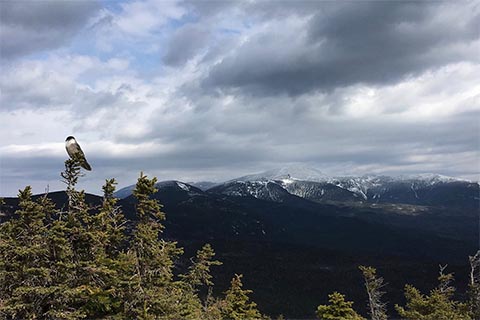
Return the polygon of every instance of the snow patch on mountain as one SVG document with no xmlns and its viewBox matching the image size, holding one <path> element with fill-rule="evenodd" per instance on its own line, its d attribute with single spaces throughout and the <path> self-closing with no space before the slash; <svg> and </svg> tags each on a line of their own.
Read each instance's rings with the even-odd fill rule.
<svg viewBox="0 0 480 320">
<path fill-rule="evenodd" d="M 304 166 L 289 166 L 270 170 L 255 174 L 243 176 L 229 181 L 249 181 L 272 180 L 293 180 L 316 181 L 323 181 L 329 178 L 328 176 L 322 172 L 316 169 Z"/>
<path fill-rule="evenodd" d="M 184 190 L 188 192 L 189 190 L 190 192 L 190 188 L 185 184 L 181 182 L 179 182 L 177 181 L 176 183 L 178 187 L 179 187 Z"/>
<path fill-rule="evenodd" d="M 219 185 L 208 190 L 207 192 L 218 193 L 230 196 L 250 196 L 254 197 L 258 199 L 266 200 L 278 202 L 282 202 L 286 199 L 292 197 L 292 196 L 288 191 L 283 188 L 277 183 L 273 181 L 265 180 L 260 180 L 258 181 L 237 181 L 227 182 L 221 185 Z"/>
</svg>

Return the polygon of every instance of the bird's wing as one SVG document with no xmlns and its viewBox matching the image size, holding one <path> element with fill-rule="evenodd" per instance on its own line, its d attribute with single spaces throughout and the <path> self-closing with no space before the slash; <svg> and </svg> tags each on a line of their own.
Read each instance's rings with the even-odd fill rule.
<svg viewBox="0 0 480 320">
<path fill-rule="evenodd" d="M 91 167 L 87 161 L 85 156 L 79 144 L 77 142 L 76 146 L 78 146 L 78 152 L 77 150 L 80 159 L 81 159 L 80 163 L 83 168 L 89 171 L 91 170 Z"/>
<path fill-rule="evenodd" d="M 83 152 L 79 145 L 77 143 L 73 143 L 66 146 L 67 153 L 68 153 L 71 158 L 78 157 L 80 158 L 85 157 Z"/>
<path fill-rule="evenodd" d="M 76 153 L 77 152 L 81 157 L 82 158 L 86 160 L 85 155 L 79 144 L 78 143 L 76 145 L 77 149 Z"/>
</svg>

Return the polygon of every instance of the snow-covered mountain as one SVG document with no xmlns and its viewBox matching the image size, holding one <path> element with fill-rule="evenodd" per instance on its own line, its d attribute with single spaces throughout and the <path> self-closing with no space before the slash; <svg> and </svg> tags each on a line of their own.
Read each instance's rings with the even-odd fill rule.
<svg viewBox="0 0 480 320">
<path fill-rule="evenodd" d="M 342 188 L 333 184 L 326 182 L 305 181 L 292 179 L 284 179 L 275 181 L 290 193 L 297 196 L 313 201 L 319 202 L 328 201 L 354 202 L 362 200 L 356 193 L 344 188 Z"/>
<path fill-rule="evenodd" d="M 272 180 L 293 179 L 297 180 L 310 181 L 315 181 L 317 182 L 324 181 L 329 178 L 327 175 L 317 169 L 304 166 L 288 166 L 286 167 L 282 167 L 255 174 L 247 175 L 228 181 L 228 182 L 237 181 L 249 181 Z"/>
<path fill-rule="evenodd" d="M 460 203 L 464 200 L 474 202 L 477 197 L 475 193 L 478 188 L 478 184 L 468 181 L 440 175 L 432 174 L 423 174 L 421 175 L 414 175 L 393 177 L 368 175 L 359 177 L 337 177 L 329 179 L 328 182 L 337 186 L 355 193 L 365 201 L 374 202 L 406 203 L 413 204 L 425 204 L 425 205 L 442 203 L 443 204 L 452 201 Z"/>
<path fill-rule="evenodd" d="M 240 197 L 250 196 L 259 199 L 277 202 L 297 201 L 298 197 L 317 202 L 370 203 L 385 203 L 436 206 L 452 206 L 474 208 L 479 208 L 479 184 L 455 178 L 434 174 L 408 175 L 395 177 L 380 175 L 348 176 L 344 177 L 331 177 L 316 169 L 303 166 L 291 166 L 266 171 L 261 173 L 247 175 L 221 183 L 200 183 L 196 186 L 178 181 L 165 181 L 157 183 L 156 187 L 162 192 L 178 192 L 188 196 L 200 195 L 205 191 L 209 193 Z M 131 195 L 134 188 L 134 184 L 118 191 L 115 195 L 119 198 L 125 198 Z"/>
<path fill-rule="evenodd" d="M 330 177 L 318 170 L 302 166 L 303 167 L 287 167 L 266 171 L 262 173 L 243 176 L 226 182 L 208 190 L 210 192 L 236 196 L 251 196 L 262 199 L 281 202 L 285 195 L 277 188 L 280 187 L 290 194 L 317 202 L 331 201 L 342 202 L 391 203 L 401 203 L 417 205 L 430 205 L 478 207 L 479 184 L 467 181 L 435 174 L 407 175 L 396 177 L 374 175 L 338 177 Z"/>
</svg>

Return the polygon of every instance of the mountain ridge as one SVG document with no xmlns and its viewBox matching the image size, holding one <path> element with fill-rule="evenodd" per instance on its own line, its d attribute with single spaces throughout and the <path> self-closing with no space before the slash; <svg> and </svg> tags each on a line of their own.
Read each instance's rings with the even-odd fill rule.
<svg viewBox="0 0 480 320">
<path fill-rule="evenodd" d="M 156 187 L 165 187 L 168 183 L 196 190 L 195 192 L 219 193 L 224 195 L 245 197 L 250 196 L 264 200 L 279 202 L 287 201 L 295 196 L 316 202 L 377 203 L 384 203 L 435 206 L 447 206 L 477 208 L 479 201 L 479 184 L 467 180 L 435 174 L 404 175 L 396 177 L 381 175 L 374 175 L 330 177 L 319 170 L 303 166 L 299 167 L 284 167 L 270 170 L 255 174 L 246 175 L 220 183 L 216 183 L 203 181 L 199 183 L 186 183 L 175 180 L 170 180 L 158 183 Z M 116 196 L 121 199 L 130 196 L 135 185 L 131 185 L 117 191 Z"/>
</svg>

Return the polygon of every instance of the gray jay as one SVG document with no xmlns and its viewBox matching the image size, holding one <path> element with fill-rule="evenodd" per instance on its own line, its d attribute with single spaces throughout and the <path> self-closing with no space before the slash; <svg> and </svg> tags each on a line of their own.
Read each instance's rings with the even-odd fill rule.
<svg viewBox="0 0 480 320">
<path fill-rule="evenodd" d="M 73 136 L 68 136 L 66 139 L 65 144 L 66 150 L 71 159 L 78 159 L 80 166 L 85 169 L 89 171 L 91 171 L 91 167 L 88 163 L 82 150 L 80 146 L 77 142 Z"/>
</svg>

